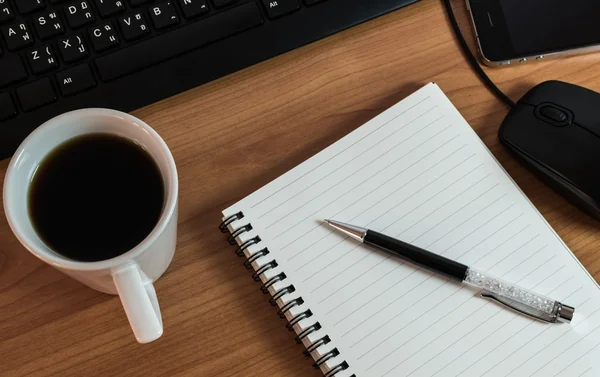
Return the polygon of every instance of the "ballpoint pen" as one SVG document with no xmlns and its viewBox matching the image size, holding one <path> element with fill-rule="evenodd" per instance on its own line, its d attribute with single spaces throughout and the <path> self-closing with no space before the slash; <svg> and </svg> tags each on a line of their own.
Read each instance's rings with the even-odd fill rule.
<svg viewBox="0 0 600 377">
<path fill-rule="evenodd" d="M 539 320 L 552 323 L 561 322 L 569 323 L 573 317 L 575 309 L 557 301 L 537 294 L 496 278 L 465 265 L 442 256 L 422 249 L 415 246 L 374 231 L 332 220 L 325 220 L 328 225 L 350 237 L 358 241 L 436 273 L 477 288 L 482 290 L 480 294 L 484 298 L 493 300 L 517 312 Z"/>
</svg>

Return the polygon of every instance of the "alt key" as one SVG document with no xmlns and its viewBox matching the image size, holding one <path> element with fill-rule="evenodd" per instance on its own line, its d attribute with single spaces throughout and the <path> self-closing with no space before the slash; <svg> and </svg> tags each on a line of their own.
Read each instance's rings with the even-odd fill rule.
<svg viewBox="0 0 600 377">
<path fill-rule="evenodd" d="M 267 11 L 269 18 L 273 19 L 281 17 L 295 11 L 299 9 L 300 7 L 298 0 L 262 0 L 263 4 Z"/>
<path fill-rule="evenodd" d="M 87 64 L 83 64 L 58 73 L 56 76 L 61 91 L 64 96 L 72 95 L 84 91 L 93 87 L 96 85 L 92 72 Z"/>
</svg>

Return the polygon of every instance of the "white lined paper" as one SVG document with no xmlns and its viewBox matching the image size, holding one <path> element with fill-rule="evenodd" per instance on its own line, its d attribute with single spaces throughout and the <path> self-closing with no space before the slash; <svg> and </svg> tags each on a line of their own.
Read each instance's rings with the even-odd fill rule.
<svg viewBox="0 0 600 377">
<path fill-rule="evenodd" d="M 232 227 L 250 223 L 279 265 L 277 271 L 285 271 L 290 282 L 274 285 L 272 293 L 291 282 L 296 287 L 295 297 L 301 296 L 315 316 L 299 323 L 298 328 L 303 328 L 318 320 L 333 342 L 326 348 L 337 347 L 342 354 L 326 365 L 333 366 L 340 360 L 346 360 L 351 367 L 337 376 L 483 376 L 583 376 L 600 374 L 600 290 L 594 281 L 496 162 L 468 125 L 435 84 L 430 84 L 325 150 L 225 211 L 226 216 L 242 211 L 246 216 Z M 322 222 L 326 217 L 367 227 L 417 245 L 575 306 L 577 315 L 571 325 L 548 325 L 531 320 L 478 297 L 468 288 L 353 242 L 327 228 Z"/>
</svg>

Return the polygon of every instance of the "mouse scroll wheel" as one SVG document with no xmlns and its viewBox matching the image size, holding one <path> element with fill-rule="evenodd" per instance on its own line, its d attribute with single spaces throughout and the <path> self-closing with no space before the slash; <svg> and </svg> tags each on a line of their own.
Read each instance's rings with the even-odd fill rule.
<svg viewBox="0 0 600 377">
<path fill-rule="evenodd" d="M 559 109 L 551 106 L 547 106 L 542 108 L 540 112 L 544 116 L 551 119 L 552 120 L 558 122 L 563 122 L 567 121 L 569 117 L 566 113 Z"/>
<path fill-rule="evenodd" d="M 573 118 L 572 114 L 569 110 L 565 109 L 553 104 L 542 104 L 537 107 L 536 111 L 536 115 L 542 120 L 555 126 L 564 126 L 568 125 L 572 122 Z"/>
</svg>

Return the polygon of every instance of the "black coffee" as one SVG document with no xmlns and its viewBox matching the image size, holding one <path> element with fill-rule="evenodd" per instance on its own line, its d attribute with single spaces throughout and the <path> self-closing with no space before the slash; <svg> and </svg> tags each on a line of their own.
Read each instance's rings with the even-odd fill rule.
<svg viewBox="0 0 600 377">
<path fill-rule="evenodd" d="M 42 161 L 34 176 L 28 194 L 29 215 L 40 238 L 54 251 L 68 258 L 80 261 L 97 261 L 109 259 L 122 254 L 136 246 L 153 230 L 161 214 L 164 202 L 164 185 L 158 166 L 148 153 L 130 140 L 114 135 L 97 133 L 74 138 L 57 147 Z"/>
</svg>

